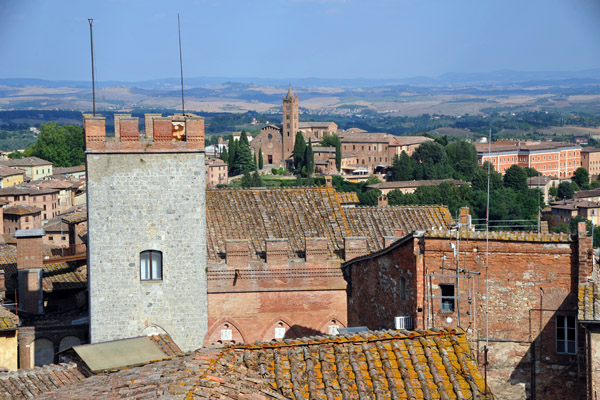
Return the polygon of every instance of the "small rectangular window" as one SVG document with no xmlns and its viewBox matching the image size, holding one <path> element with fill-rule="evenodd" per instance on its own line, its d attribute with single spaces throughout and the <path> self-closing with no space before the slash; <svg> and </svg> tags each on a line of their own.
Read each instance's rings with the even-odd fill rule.
<svg viewBox="0 0 600 400">
<path fill-rule="evenodd" d="M 575 316 L 556 316 L 556 352 L 562 354 L 577 354 L 577 333 L 576 320 Z"/>
<path fill-rule="evenodd" d="M 400 300 L 407 300 L 406 289 L 406 278 L 404 277 L 400 277 L 399 284 L 399 296 Z"/>
<path fill-rule="evenodd" d="M 455 308 L 454 303 L 455 305 L 454 298 L 455 297 L 454 290 L 454 284 L 440 284 L 439 286 L 441 290 L 441 312 L 454 312 Z"/>
<path fill-rule="evenodd" d="M 162 280 L 162 253 L 159 251 L 152 250 L 148 250 L 140 253 L 140 280 Z"/>
</svg>

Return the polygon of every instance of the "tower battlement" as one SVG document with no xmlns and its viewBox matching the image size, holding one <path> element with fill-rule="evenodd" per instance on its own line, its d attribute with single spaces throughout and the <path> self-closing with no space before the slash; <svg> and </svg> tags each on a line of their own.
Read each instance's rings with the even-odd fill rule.
<svg viewBox="0 0 600 400">
<path fill-rule="evenodd" d="M 164 117 L 160 114 L 145 114 L 145 133 L 140 136 L 139 117 L 133 117 L 129 114 L 115 114 L 115 137 L 106 137 L 106 117 L 83 114 L 83 121 L 86 152 L 112 153 L 191 152 L 204 150 L 205 144 L 204 118 L 191 114 L 168 116 Z"/>
</svg>

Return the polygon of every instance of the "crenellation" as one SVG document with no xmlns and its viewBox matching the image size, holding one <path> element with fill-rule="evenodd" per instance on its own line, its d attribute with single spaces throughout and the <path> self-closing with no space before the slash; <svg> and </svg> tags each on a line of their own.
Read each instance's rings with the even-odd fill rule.
<svg viewBox="0 0 600 400">
<path fill-rule="evenodd" d="M 158 114 L 145 114 L 146 135 L 140 138 L 139 118 L 126 115 L 115 115 L 115 138 L 106 138 L 106 117 L 84 114 L 83 118 L 86 152 L 123 153 L 147 153 L 156 152 L 160 153 L 169 152 L 175 153 L 180 152 L 191 152 L 204 150 L 204 118 L 191 114 L 163 117 Z"/>
</svg>

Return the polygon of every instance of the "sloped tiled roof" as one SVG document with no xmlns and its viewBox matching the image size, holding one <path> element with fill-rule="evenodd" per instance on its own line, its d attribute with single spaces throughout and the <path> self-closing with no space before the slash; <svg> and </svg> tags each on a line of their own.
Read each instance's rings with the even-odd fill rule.
<svg viewBox="0 0 600 400">
<path fill-rule="evenodd" d="M 177 398 L 262 399 L 442 399 L 447 398 L 480 399 L 493 398 L 491 394 L 485 394 L 484 379 L 471 355 L 469 345 L 462 330 L 432 330 L 428 331 L 376 331 L 336 336 L 317 337 L 233 346 L 222 349 L 201 349 L 194 353 L 106 375 L 94 376 L 39 397 L 45 399 L 99 398 L 154 398 L 173 399 Z"/>
<path fill-rule="evenodd" d="M 19 322 L 18 316 L 14 314 L 4 307 L 0 305 L 0 331 L 9 331 L 16 330 L 18 326 Z"/>
<path fill-rule="evenodd" d="M 346 215 L 351 236 L 363 236 L 367 237 L 369 251 L 372 252 L 383 249 L 383 238 L 386 236 L 394 236 L 395 229 L 401 229 L 406 234 L 418 230 L 441 229 L 446 229 L 454 223 L 448 208 L 444 206 L 381 206 L 377 207 L 359 207 L 343 209 Z"/>
<path fill-rule="evenodd" d="M 304 250 L 304 238 L 323 237 L 328 239 L 329 256 L 339 256 L 343 247 L 343 237 L 368 236 L 372 251 L 379 250 L 382 244 L 375 245 L 375 242 L 383 241 L 383 236 L 393 235 L 394 229 L 404 229 L 407 233 L 412 231 L 445 228 L 454 223 L 447 208 L 442 206 L 372 207 L 346 208 L 341 205 L 358 203 L 357 194 L 353 192 L 341 193 L 330 187 L 305 187 L 301 188 L 251 189 L 207 189 L 206 195 L 207 213 L 207 238 L 208 258 L 210 262 L 220 262 L 225 252 L 225 241 L 233 239 L 249 239 L 251 248 L 251 258 L 258 259 L 265 250 L 265 238 L 286 238 L 289 242 L 288 257 L 300 257 Z"/>
<path fill-rule="evenodd" d="M 50 162 L 34 156 L 30 157 L 26 157 L 21 159 L 12 159 L 4 161 L 2 163 L 11 167 L 28 167 L 37 166 L 52 165 L 52 163 Z"/>
<path fill-rule="evenodd" d="M 86 266 L 77 266 L 75 262 L 61 262 L 57 263 L 48 263 L 43 265 L 43 276 L 42 280 L 43 290 L 49 292 L 56 290 L 84 288 L 87 286 L 87 271 Z M 13 291 L 16 289 L 17 277 L 17 262 L 16 251 L 13 250 L 0 253 L 0 270 L 4 271 L 5 275 L 5 283 L 7 291 Z"/>
<path fill-rule="evenodd" d="M 68 364 L 53 364 L 42 367 L 37 367 L 30 369 L 6 372 L 0 373 L 0 398 L 8 400 L 19 399 L 30 399 L 37 398 L 44 393 L 57 389 L 64 388 L 85 378 L 73 362 Z"/>
<path fill-rule="evenodd" d="M 62 221 L 68 224 L 75 223 L 83 222 L 83 221 L 87 220 L 87 212 L 85 211 L 79 211 L 77 212 L 73 212 L 73 213 L 62 216 Z"/>
<path fill-rule="evenodd" d="M 220 259 L 219 253 L 225 253 L 225 241 L 229 239 L 250 239 L 252 258 L 258 258 L 257 253 L 265 252 L 265 238 L 287 238 L 289 242 L 289 257 L 298 257 L 299 253 L 304 251 L 304 238 L 319 237 L 327 237 L 330 255 L 340 250 L 343 246 L 343 237 L 347 235 L 344 213 L 334 188 L 319 187 L 315 188 L 242 189 L 206 190 L 208 259 L 212 261 Z"/>
</svg>

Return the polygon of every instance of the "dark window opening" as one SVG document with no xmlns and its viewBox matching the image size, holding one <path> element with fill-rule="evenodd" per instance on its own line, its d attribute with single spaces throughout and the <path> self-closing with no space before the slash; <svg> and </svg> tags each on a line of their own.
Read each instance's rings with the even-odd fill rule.
<svg viewBox="0 0 600 400">
<path fill-rule="evenodd" d="M 454 284 L 440 284 L 439 286 L 441 290 L 441 312 L 454 312 L 455 308 L 454 297 L 455 296 L 454 291 Z"/>
<path fill-rule="evenodd" d="M 162 252 L 154 250 L 148 250 L 140 253 L 140 280 L 162 280 Z"/>
<path fill-rule="evenodd" d="M 556 316 L 556 349 L 557 353 L 568 354 L 577 354 L 577 341 L 576 320 L 575 316 Z"/>
</svg>

